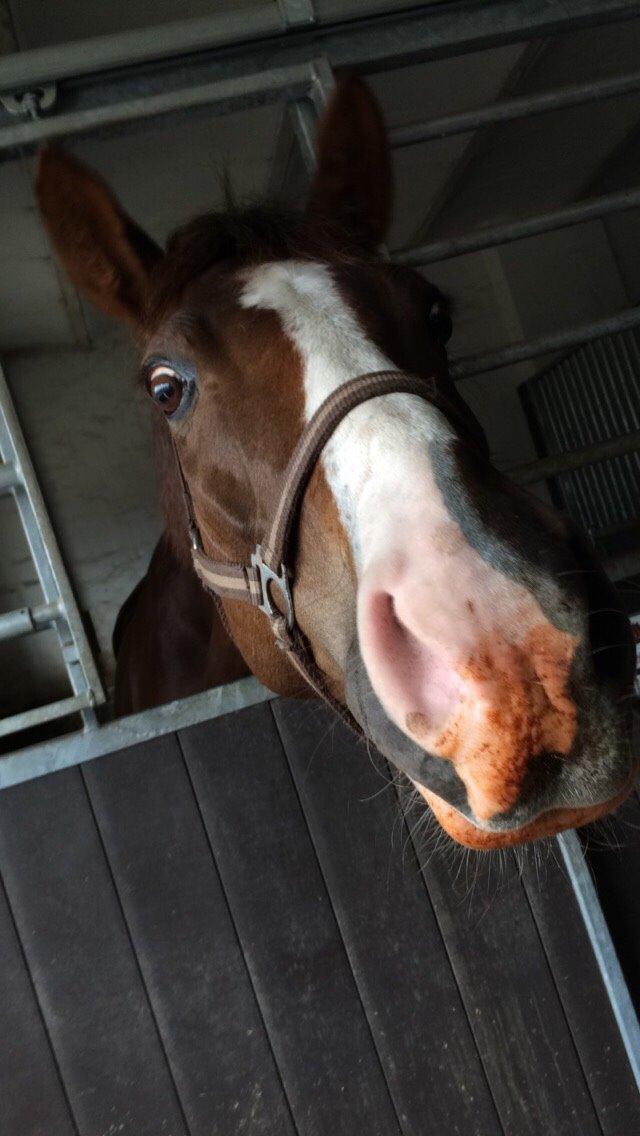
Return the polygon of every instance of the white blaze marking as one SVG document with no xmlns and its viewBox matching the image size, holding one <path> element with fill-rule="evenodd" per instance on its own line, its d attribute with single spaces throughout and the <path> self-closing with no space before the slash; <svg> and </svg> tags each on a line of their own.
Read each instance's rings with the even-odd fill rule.
<svg viewBox="0 0 640 1136">
<path fill-rule="evenodd" d="M 370 401 L 352 410 L 335 431 L 324 450 L 321 460 L 350 540 L 359 571 L 376 555 L 392 537 L 391 529 L 410 520 L 405 509 L 422 478 L 433 487 L 425 448 L 430 441 L 454 438 L 453 430 L 442 413 L 418 396 L 394 393 Z M 263 265 L 248 272 L 240 303 L 245 308 L 257 307 L 276 311 L 302 358 L 306 421 L 332 392 L 354 377 L 371 371 L 394 369 L 394 364 L 369 338 L 340 293 L 328 266 L 315 263 L 287 261 Z"/>
</svg>

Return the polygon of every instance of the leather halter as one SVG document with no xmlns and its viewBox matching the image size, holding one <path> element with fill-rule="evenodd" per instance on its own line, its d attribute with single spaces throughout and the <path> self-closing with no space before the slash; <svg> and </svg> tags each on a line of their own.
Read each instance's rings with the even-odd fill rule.
<svg viewBox="0 0 640 1136">
<path fill-rule="evenodd" d="M 316 411 L 301 434 L 287 467 L 277 509 L 265 543 L 256 547 L 248 564 L 236 564 L 213 560 L 204 553 L 191 496 L 174 442 L 174 450 L 181 480 L 189 526 L 189 533 L 194 569 L 205 587 L 218 603 L 223 599 L 243 600 L 258 608 L 269 619 L 276 643 L 313 691 L 326 701 L 360 734 L 362 730 L 351 715 L 327 690 L 325 678 L 314 660 L 311 646 L 296 621 L 292 590 L 296 552 L 296 539 L 300 508 L 306 488 L 322 450 L 339 424 L 352 409 L 371 399 L 390 393 L 404 393 L 418 395 L 444 412 L 450 420 L 460 419 L 464 415 L 438 391 L 435 378 L 425 379 L 399 371 L 390 370 L 367 373 L 346 382 L 329 395 Z M 465 434 L 471 432 L 466 420 L 463 424 Z"/>
</svg>

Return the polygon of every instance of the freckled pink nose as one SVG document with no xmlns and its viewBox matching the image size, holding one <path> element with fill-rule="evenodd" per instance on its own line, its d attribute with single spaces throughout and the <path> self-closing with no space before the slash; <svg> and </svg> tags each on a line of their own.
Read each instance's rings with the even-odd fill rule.
<svg viewBox="0 0 640 1136">
<path fill-rule="evenodd" d="M 496 590 L 475 592 L 473 601 L 456 576 L 438 581 L 409 573 L 387 591 L 370 578 L 362 587 L 359 605 L 359 632 L 363 659 L 373 687 L 389 717 L 427 752 L 451 761 L 466 787 L 469 803 L 478 819 L 486 820 L 516 803 L 529 760 L 543 752 L 569 753 L 576 731 L 576 708 L 566 690 L 577 641 L 548 623 L 534 599 L 520 594 L 510 582 Z"/>
</svg>

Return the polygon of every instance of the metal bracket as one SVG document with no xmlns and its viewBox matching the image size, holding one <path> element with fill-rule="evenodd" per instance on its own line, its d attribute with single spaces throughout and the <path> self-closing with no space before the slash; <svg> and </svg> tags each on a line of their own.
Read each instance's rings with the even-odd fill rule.
<svg viewBox="0 0 640 1136">
<path fill-rule="evenodd" d="M 280 568 L 280 575 L 272 569 L 264 562 L 261 546 L 257 546 L 251 557 L 251 565 L 258 570 L 261 592 L 261 602 L 257 607 L 273 622 L 282 618 L 284 614 L 287 629 L 291 630 L 295 624 L 293 602 L 289 584 L 289 574 L 284 564 Z M 281 612 L 273 603 L 270 593 L 270 585 L 275 585 L 279 590 L 285 604 L 285 613 Z"/>
<path fill-rule="evenodd" d="M 326 57 L 319 57 L 313 60 L 310 70 L 310 84 L 306 97 L 297 99 L 291 105 L 292 124 L 302 158 L 309 177 L 314 175 L 316 167 L 316 140 L 318 120 L 328 103 L 335 85 L 335 80 L 331 66 Z"/>
<path fill-rule="evenodd" d="M 57 88 L 54 82 L 21 92 L 0 94 L 0 104 L 10 115 L 35 120 L 39 118 L 41 114 L 52 108 L 55 103 L 57 95 Z"/>
<path fill-rule="evenodd" d="M 335 78 L 330 61 L 326 56 L 318 56 L 312 61 L 311 71 L 310 97 L 318 116 L 325 109 L 335 88 Z"/>
<path fill-rule="evenodd" d="M 278 6 L 287 27 L 297 27 L 313 25 L 316 21 L 316 18 L 313 6 L 312 0 L 278 0 Z"/>
</svg>

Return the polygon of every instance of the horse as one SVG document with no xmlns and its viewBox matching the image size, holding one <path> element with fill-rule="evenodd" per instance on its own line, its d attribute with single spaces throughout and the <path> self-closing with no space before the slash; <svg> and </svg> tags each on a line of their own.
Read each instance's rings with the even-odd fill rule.
<svg viewBox="0 0 640 1136">
<path fill-rule="evenodd" d="M 215 606 L 237 652 L 230 657 L 280 696 L 324 695 L 407 777 L 454 841 L 479 849 L 507 847 L 588 823 L 617 807 L 633 786 L 638 760 L 631 742 L 631 696 L 635 658 L 629 623 L 587 541 L 566 517 L 514 485 L 492 466 L 483 433 L 449 377 L 446 342 L 451 328 L 446 299 L 418 272 L 391 262 L 382 251 L 393 204 L 390 154 L 382 114 L 364 82 L 354 75 L 340 81 L 317 129 L 317 170 L 303 209 L 233 203 L 178 228 L 164 251 L 127 215 L 103 180 L 56 147 L 41 152 L 37 177 L 38 204 L 52 246 L 74 285 L 104 312 L 129 324 L 139 346 L 139 381 L 156 415 L 165 528 L 164 543 L 187 586 L 191 624 L 200 622 L 200 647 L 192 661 L 204 680 Z M 139 602 L 140 619 L 156 642 L 154 605 Z M 178 587 L 168 575 L 163 585 L 167 605 Z M 208 590 L 193 594 L 194 568 Z"/>
<path fill-rule="evenodd" d="M 125 601 L 117 616 L 112 638 L 116 667 L 113 704 L 114 716 L 119 717 L 167 703 L 246 676 L 250 673 L 237 648 L 226 632 L 218 612 L 207 596 L 190 564 L 184 565 L 173 549 L 167 534 L 163 533 L 156 546 L 146 573 Z"/>
</svg>

